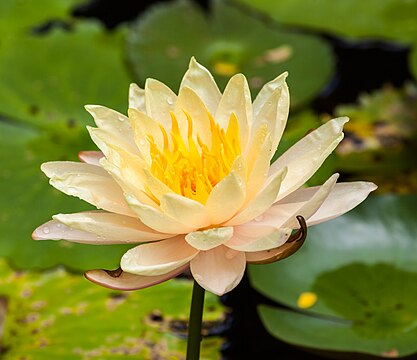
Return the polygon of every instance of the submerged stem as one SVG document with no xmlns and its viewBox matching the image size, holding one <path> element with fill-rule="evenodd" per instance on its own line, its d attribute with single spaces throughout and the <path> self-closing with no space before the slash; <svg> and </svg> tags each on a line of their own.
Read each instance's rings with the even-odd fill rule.
<svg viewBox="0 0 417 360">
<path fill-rule="evenodd" d="M 200 356 L 201 330 L 202 320 L 205 291 L 195 280 L 194 282 L 189 321 L 188 334 L 187 351 L 186 360 L 198 360 Z"/>
</svg>

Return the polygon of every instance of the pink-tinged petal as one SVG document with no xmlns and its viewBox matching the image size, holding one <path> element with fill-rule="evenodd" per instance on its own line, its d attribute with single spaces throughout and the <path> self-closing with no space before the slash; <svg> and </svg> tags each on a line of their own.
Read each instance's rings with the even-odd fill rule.
<svg viewBox="0 0 417 360">
<path fill-rule="evenodd" d="M 72 162 L 49 162 L 42 164 L 41 169 L 50 179 L 50 184 L 66 194 L 77 197 L 99 208 L 115 213 L 137 217 L 134 213 L 128 206 L 126 202 L 121 188 L 107 172 L 101 167 L 84 163 Z"/>
<path fill-rule="evenodd" d="M 298 214 L 308 221 L 321 206 L 329 195 L 336 183 L 339 174 L 334 174 L 308 199 L 301 199 L 295 192 L 274 205 L 257 219 L 259 223 L 275 226 L 279 228 L 283 227 L 295 229 L 299 227 L 296 217 Z"/>
<path fill-rule="evenodd" d="M 219 246 L 208 251 L 200 251 L 197 256 L 192 259 L 190 265 L 191 271 L 194 278 L 203 288 L 217 295 L 222 295 L 225 293 L 230 291 L 238 285 L 242 278 L 246 267 L 246 262 L 245 253 L 233 250 L 224 246 Z"/>
<path fill-rule="evenodd" d="M 228 220 L 237 213 L 244 203 L 246 195 L 244 168 L 242 159 L 240 157 L 236 159 L 234 164 L 230 173 L 219 182 L 212 190 L 206 202 L 206 206 L 210 214 L 212 224 L 219 224 Z"/>
<path fill-rule="evenodd" d="M 153 207 L 140 202 L 135 197 L 130 195 L 126 195 L 126 199 L 129 205 L 141 220 L 145 224 L 156 231 L 161 232 L 172 234 L 182 234 L 191 232 L 197 229 L 194 224 L 185 224 L 178 221 L 163 212 L 158 208 Z"/>
<path fill-rule="evenodd" d="M 258 124 L 266 121 L 271 134 L 271 158 L 274 154 L 280 141 L 285 128 L 289 112 L 290 100 L 288 87 L 285 81 L 288 73 L 284 73 L 265 85 L 261 90 L 255 100 L 253 105 L 254 109 L 254 126 L 252 129 L 252 134 L 256 133 Z"/>
<path fill-rule="evenodd" d="M 174 110 L 174 105 L 176 101 L 177 97 L 175 93 L 171 89 L 161 82 L 157 80 L 148 78 L 145 84 L 145 96 L 146 112 L 148 116 L 154 119 L 158 122 L 162 124 L 165 129 L 171 129 L 171 117 L 170 112 Z"/>
<path fill-rule="evenodd" d="M 202 228 L 210 225 L 210 216 L 209 212 L 205 206 L 198 202 L 193 200 L 174 193 L 168 193 L 163 195 L 161 200 L 160 209 L 166 214 L 181 223 L 186 224 L 192 224 L 196 228 Z"/>
<path fill-rule="evenodd" d="M 189 64 L 189 68 L 185 74 L 180 85 L 180 89 L 183 87 L 188 87 L 195 91 L 202 100 L 210 112 L 211 114 L 215 114 L 217 108 L 221 98 L 221 93 L 217 86 L 216 82 L 210 72 L 203 66 L 196 61 L 194 57 L 192 57 Z"/>
<path fill-rule="evenodd" d="M 99 164 L 100 159 L 104 157 L 104 154 L 100 151 L 80 151 L 78 155 L 79 160 L 85 163 L 93 165 L 100 166 L 100 162 Z"/>
<path fill-rule="evenodd" d="M 135 109 L 142 112 L 146 111 L 145 98 L 145 90 L 140 88 L 137 84 L 133 83 L 131 83 L 129 89 L 129 108 Z"/>
<path fill-rule="evenodd" d="M 213 228 L 205 230 L 192 232 L 186 235 L 185 239 L 190 245 L 199 250 L 209 250 L 223 244 L 232 238 L 233 234 L 233 227 L 220 227 L 218 228 Z"/>
<path fill-rule="evenodd" d="M 374 191 L 377 187 L 375 184 L 367 182 L 352 182 L 348 183 L 340 183 L 335 186 L 316 213 L 312 217 L 308 219 L 307 225 L 313 225 L 333 219 L 349 211 L 366 199 L 370 192 Z"/>
<path fill-rule="evenodd" d="M 88 280 L 101 286 L 116 290 L 125 291 L 129 291 L 141 289 L 156 285 L 166 281 L 184 272 L 188 268 L 188 264 L 165 274 L 156 276 L 148 276 L 136 275 L 125 272 L 120 269 L 112 271 L 99 269 L 87 271 L 84 275 Z"/>
<path fill-rule="evenodd" d="M 329 155 L 343 138 L 343 126 L 349 119 L 345 117 L 331 120 L 310 133 L 303 138 L 290 148 L 273 163 L 270 168 L 270 176 L 286 166 L 288 167 L 288 173 L 282 184 L 277 200 L 280 200 L 300 187 L 315 173 Z"/>
<path fill-rule="evenodd" d="M 107 233 L 107 236 L 99 235 L 95 233 L 76 229 L 77 228 L 70 227 L 57 220 L 51 220 L 38 227 L 32 234 L 32 238 L 35 240 L 67 240 L 72 242 L 96 245 L 138 243 L 158 240 L 170 237 L 173 235 L 162 234 L 156 235 L 153 233 L 143 233 L 134 237 L 133 241 L 131 237 L 123 237 L 124 233 L 123 229 L 117 236 L 110 235 L 110 231 L 105 231 L 108 229 L 100 229 L 100 234 Z M 106 223 L 105 226 L 110 228 L 113 226 Z M 130 235 L 133 232 L 129 231 Z"/>
<path fill-rule="evenodd" d="M 230 117 L 234 114 L 238 120 L 240 133 L 240 141 L 242 149 L 246 149 L 249 135 L 249 129 L 252 123 L 252 104 L 250 90 L 246 79 L 243 74 L 235 74 L 229 81 L 225 89 L 217 109 L 215 117 L 216 121 L 222 129 L 227 129 Z"/>
<path fill-rule="evenodd" d="M 205 145 L 206 144 L 209 149 L 211 146 L 211 129 L 210 124 L 209 111 L 203 101 L 194 90 L 186 86 L 182 86 L 179 92 L 174 112 L 180 126 L 179 127 L 182 135 L 185 140 L 187 138 L 188 122 L 185 113 L 188 113 L 193 121 L 193 137 L 197 139 L 197 134 Z M 182 127 L 181 124 L 185 124 Z"/>
<path fill-rule="evenodd" d="M 140 243 L 165 239 L 173 236 L 173 235 L 157 232 L 143 224 L 139 219 L 116 214 L 99 211 L 93 211 L 70 214 L 58 214 L 53 216 L 54 221 L 46 223 L 35 230 L 34 235 L 36 239 L 64 239 L 76 242 L 96 244 Z"/>
<path fill-rule="evenodd" d="M 151 276 L 166 274 L 187 264 L 198 254 L 198 250 L 192 247 L 184 240 L 184 236 L 180 234 L 180 236 L 154 243 L 141 245 L 127 251 L 123 256 L 121 260 L 121 266 L 122 270 L 132 274 Z"/>
<path fill-rule="evenodd" d="M 245 224 L 234 227 L 234 234 L 231 240 L 225 243 L 224 245 L 235 250 L 247 252 L 253 252 L 272 249 L 280 246 L 286 242 L 291 234 L 292 229 L 288 228 L 278 228 L 268 225 L 260 225 L 255 222 Z"/>
<path fill-rule="evenodd" d="M 286 174 L 286 167 L 281 172 L 277 172 L 264 187 L 247 206 L 231 219 L 232 220 L 227 221 L 225 225 L 237 225 L 245 223 L 261 215 L 270 208 L 279 191 L 281 184 L 285 178 Z"/>
</svg>

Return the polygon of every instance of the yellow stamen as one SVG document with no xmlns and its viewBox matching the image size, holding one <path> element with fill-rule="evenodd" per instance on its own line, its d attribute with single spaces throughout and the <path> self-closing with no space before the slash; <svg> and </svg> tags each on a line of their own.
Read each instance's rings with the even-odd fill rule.
<svg viewBox="0 0 417 360">
<path fill-rule="evenodd" d="M 172 125 L 169 134 L 161 125 L 160 127 L 163 138 L 163 149 L 159 149 L 152 135 L 147 136 L 150 147 L 150 155 L 152 162 L 150 168 L 151 173 L 174 192 L 204 204 L 213 188 L 216 184 L 229 174 L 232 165 L 237 156 L 241 153 L 238 121 L 235 115 L 231 115 L 227 129 L 222 129 L 209 113 L 211 137 L 211 146 L 206 145 L 197 134 L 193 134 L 193 120 L 188 113 L 184 111 L 187 121 L 187 140 L 181 134 L 176 116 L 171 112 Z M 151 192 L 149 196 L 155 198 Z"/>
</svg>

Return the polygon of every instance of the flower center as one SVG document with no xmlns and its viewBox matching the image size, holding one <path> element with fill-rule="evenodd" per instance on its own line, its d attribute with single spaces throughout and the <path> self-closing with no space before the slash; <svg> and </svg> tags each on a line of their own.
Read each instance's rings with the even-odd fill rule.
<svg viewBox="0 0 417 360">
<path fill-rule="evenodd" d="M 236 116 L 232 114 L 226 131 L 220 127 L 209 113 L 211 138 L 211 145 L 205 144 L 197 133 L 196 140 L 193 136 L 193 121 L 189 114 L 185 112 L 188 123 L 187 139 L 182 138 L 175 115 L 171 112 L 172 126 L 169 136 L 161 124 L 160 127 L 164 140 L 163 150 L 159 149 L 151 135 L 147 136 L 150 146 L 150 153 L 152 161 L 151 168 L 152 174 L 176 193 L 204 204 L 214 186 L 228 174 L 235 159 L 241 153 L 238 122 Z"/>
</svg>

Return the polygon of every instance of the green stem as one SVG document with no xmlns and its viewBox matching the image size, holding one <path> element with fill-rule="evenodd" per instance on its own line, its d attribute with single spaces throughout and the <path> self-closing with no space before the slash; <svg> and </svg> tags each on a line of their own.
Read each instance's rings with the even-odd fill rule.
<svg viewBox="0 0 417 360">
<path fill-rule="evenodd" d="M 202 318 L 203 314 L 203 310 L 205 291 L 195 280 L 194 282 L 189 321 L 188 334 L 187 351 L 186 360 L 199 360 L 200 354 L 201 332 Z"/>
</svg>

